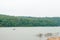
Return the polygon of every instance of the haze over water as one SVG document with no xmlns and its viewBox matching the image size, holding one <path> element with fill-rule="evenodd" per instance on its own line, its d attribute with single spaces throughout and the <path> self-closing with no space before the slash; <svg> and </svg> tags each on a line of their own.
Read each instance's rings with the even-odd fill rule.
<svg viewBox="0 0 60 40">
<path fill-rule="evenodd" d="M 49 33 L 53 33 L 60 32 L 60 27 L 1 27 L 0 30 L 0 40 L 40 40 L 40 37 L 36 36 L 41 33 L 44 34 Z M 42 38 L 42 40 L 47 40 L 44 38 Z M 16 30 L 13 30 L 14 29 Z"/>
</svg>

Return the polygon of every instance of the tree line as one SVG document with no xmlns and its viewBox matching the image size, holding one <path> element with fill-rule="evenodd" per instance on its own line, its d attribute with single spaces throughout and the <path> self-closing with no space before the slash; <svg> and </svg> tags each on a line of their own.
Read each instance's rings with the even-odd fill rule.
<svg viewBox="0 0 60 40">
<path fill-rule="evenodd" d="M 0 27 L 29 27 L 29 26 L 31 27 L 35 26 L 33 27 L 38 26 L 60 26 L 60 17 L 32 17 L 20 16 L 14 16 L 4 15 L 0 15 Z"/>
</svg>

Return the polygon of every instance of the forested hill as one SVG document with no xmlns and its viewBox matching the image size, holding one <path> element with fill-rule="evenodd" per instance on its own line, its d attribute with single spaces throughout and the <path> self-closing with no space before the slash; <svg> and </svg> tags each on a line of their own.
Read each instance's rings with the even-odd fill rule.
<svg viewBox="0 0 60 40">
<path fill-rule="evenodd" d="M 4 15 L 0 15 L 0 27 L 27 27 L 31 26 L 29 27 L 35 26 L 33 27 L 42 26 L 60 26 L 60 17 L 31 17 L 19 16 L 12 16 Z"/>
</svg>

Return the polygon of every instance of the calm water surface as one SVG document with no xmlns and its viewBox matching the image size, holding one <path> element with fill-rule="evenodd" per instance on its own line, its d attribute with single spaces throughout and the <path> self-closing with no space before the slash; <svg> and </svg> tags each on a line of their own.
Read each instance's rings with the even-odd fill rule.
<svg viewBox="0 0 60 40">
<path fill-rule="evenodd" d="M 0 40 L 40 40 L 40 38 L 40 37 L 36 36 L 40 33 L 44 33 L 42 34 L 53 32 L 51 33 L 60 32 L 60 27 L 1 27 L 0 30 Z M 41 40 L 45 40 L 45 38 L 42 38 Z"/>
</svg>

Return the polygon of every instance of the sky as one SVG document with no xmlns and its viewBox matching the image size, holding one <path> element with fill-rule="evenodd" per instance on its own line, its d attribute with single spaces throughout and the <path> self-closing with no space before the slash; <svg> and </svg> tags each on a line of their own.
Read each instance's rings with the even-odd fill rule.
<svg viewBox="0 0 60 40">
<path fill-rule="evenodd" d="M 60 0 L 0 0 L 0 14 L 10 15 L 15 16 L 28 16 L 41 17 L 60 17 L 59 13 L 60 15 Z"/>
</svg>

